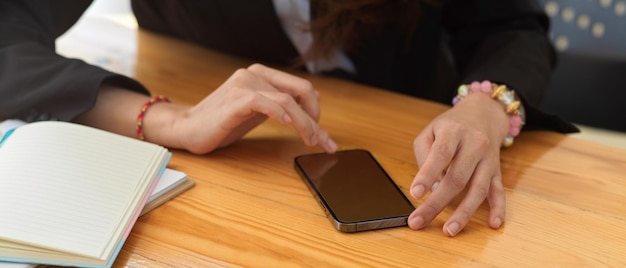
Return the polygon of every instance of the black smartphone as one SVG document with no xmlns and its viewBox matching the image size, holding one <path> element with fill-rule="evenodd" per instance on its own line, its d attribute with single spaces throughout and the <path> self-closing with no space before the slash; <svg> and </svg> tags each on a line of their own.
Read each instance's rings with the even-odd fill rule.
<svg viewBox="0 0 626 268">
<path fill-rule="evenodd" d="M 337 152 L 333 154 L 320 153 L 297 156 L 294 160 L 295 168 L 327 214 L 336 229 L 343 232 L 355 232 L 401 226 L 406 226 L 408 217 L 415 208 L 369 151 L 361 149 L 351 149 Z"/>
</svg>

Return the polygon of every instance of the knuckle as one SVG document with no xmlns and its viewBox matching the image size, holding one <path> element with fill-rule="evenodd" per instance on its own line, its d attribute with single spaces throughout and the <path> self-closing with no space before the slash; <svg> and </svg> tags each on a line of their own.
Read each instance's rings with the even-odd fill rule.
<svg viewBox="0 0 626 268">
<path fill-rule="evenodd" d="M 258 63 L 254 63 L 247 67 L 248 70 L 252 71 L 256 71 L 267 68 L 265 65 Z"/>
<path fill-rule="evenodd" d="M 311 81 L 305 79 L 301 79 L 302 86 L 303 90 L 304 90 L 308 93 L 312 94 L 313 95 L 315 94 L 314 89 L 314 87 Z"/>
<path fill-rule="evenodd" d="M 465 177 L 459 174 L 448 173 L 448 184 L 455 192 L 459 192 L 465 188 L 466 184 L 466 182 Z"/>
<path fill-rule="evenodd" d="M 245 76 L 249 74 L 249 73 L 248 69 L 242 68 L 238 68 L 233 74 L 234 77 Z"/>
<path fill-rule="evenodd" d="M 452 149 L 446 144 L 441 144 L 433 148 L 433 153 L 437 154 L 440 158 L 441 159 L 451 159 L 454 153 Z"/>
<path fill-rule="evenodd" d="M 476 131 L 471 133 L 472 137 L 471 137 L 474 143 L 478 145 L 481 148 L 488 148 L 490 145 L 491 141 L 487 135 L 486 133 Z"/>
<path fill-rule="evenodd" d="M 231 82 L 235 85 L 241 85 L 248 84 L 248 80 L 249 82 L 252 74 L 246 69 L 241 68 L 236 70 L 230 78 Z"/>
<path fill-rule="evenodd" d="M 457 208 L 458 217 L 464 222 L 466 222 L 470 220 L 474 211 L 472 208 L 465 206 L 461 206 Z"/>
<path fill-rule="evenodd" d="M 444 120 L 443 124 L 445 128 L 445 130 L 451 133 L 461 133 L 465 132 L 465 125 L 462 123 L 458 121 L 454 120 Z"/>
<path fill-rule="evenodd" d="M 422 142 L 421 134 L 419 135 L 415 138 L 414 137 L 413 144 L 413 148 L 416 149 L 414 148 L 419 148 L 421 146 Z"/>
<path fill-rule="evenodd" d="M 290 94 L 280 92 L 276 92 L 275 95 L 275 101 L 281 105 L 282 106 L 286 106 L 290 105 L 294 101 Z"/>
<path fill-rule="evenodd" d="M 328 133 L 319 127 L 320 126 L 314 125 L 314 130 L 317 134 L 320 140 L 321 140 L 325 141 L 329 139 L 329 137 Z"/>
<path fill-rule="evenodd" d="M 294 90 L 294 95 L 300 100 L 313 100 L 317 98 L 317 96 L 312 83 L 310 81 L 297 77 L 294 81 L 294 85 L 292 88 L 293 92 Z"/>
<path fill-rule="evenodd" d="M 440 209 L 435 205 L 430 202 L 424 202 L 422 205 L 424 208 L 426 212 L 426 215 L 429 215 L 433 217 L 439 213 L 440 211 Z"/>
<path fill-rule="evenodd" d="M 478 185 L 473 190 L 478 197 L 482 200 L 484 200 L 488 195 L 489 191 L 489 187 L 485 185 Z"/>
</svg>

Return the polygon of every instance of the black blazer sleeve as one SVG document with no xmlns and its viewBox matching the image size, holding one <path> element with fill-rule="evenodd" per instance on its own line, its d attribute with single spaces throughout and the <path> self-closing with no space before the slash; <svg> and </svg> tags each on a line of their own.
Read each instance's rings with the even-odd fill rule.
<svg viewBox="0 0 626 268">
<path fill-rule="evenodd" d="M 460 83 L 468 83 L 476 80 L 480 81 L 487 80 L 506 84 L 515 90 L 522 98 L 527 112 L 527 124 L 526 129 L 550 129 L 562 132 L 573 132 L 578 130 L 575 126 L 552 115 L 542 112 L 538 108 L 547 89 L 550 77 L 556 62 L 556 54 L 548 38 L 549 20 L 541 8 L 538 2 L 529 0 L 458 0 L 452 1 L 444 8 L 443 17 L 444 27 L 449 34 L 450 48 L 461 79 Z"/>
<path fill-rule="evenodd" d="M 48 1 L 26 0 L 2 0 L 0 4 L 0 119 L 17 118 L 27 121 L 48 120 L 58 120 L 69 121 L 90 109 L 95 103 L 99 86 L 105 83 L 145 93 L 148 92 L 142 85 L 131 79 L 88 64 L 79 60 L 65 58 L 55 53 L 55 40 L 75 23 L 91 2 L 83 0 L 62 0 Z"/>
</svg>

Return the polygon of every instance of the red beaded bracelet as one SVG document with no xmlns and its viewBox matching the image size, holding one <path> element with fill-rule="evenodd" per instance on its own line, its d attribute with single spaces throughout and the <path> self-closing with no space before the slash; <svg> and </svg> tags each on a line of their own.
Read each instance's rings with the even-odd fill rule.
<svg viewBox="0 0 626 268">
<path fill-rule="evenodd" d="M 508 134 L 502 143 L 503 147 L 510 147 L 513 143 L 514 137 L 518 136 L 525 122 L 525 111 L 523 106 L 513 90 L 509 90 L 506 85 L 501 85 L 487 81 L 480 82 L 475 81 L 468 85 L 463 84 L 459 86 L 457 95 L 453 100 L 453 105 L 457 103 L 466 96 L 472 93 L 477 93 L 479 92 L 489 94 L 491 98 L 500 101 L 505 107 L 505 111 L 507 115 L 510 115 L 510 124 Z"/>
<path fill-rule="evenodd" d="M 151 98 L 151 99 L 144 103 L 138 115 L 137 120 L 136 132 L 139 139 L 143 141 L 145 138 L 143 130 L 143 122 L 146 111 L 155 103 L 162 102 L 169 102 L 169 98 L 165 96 L 155 96 Z"/>
</svg>

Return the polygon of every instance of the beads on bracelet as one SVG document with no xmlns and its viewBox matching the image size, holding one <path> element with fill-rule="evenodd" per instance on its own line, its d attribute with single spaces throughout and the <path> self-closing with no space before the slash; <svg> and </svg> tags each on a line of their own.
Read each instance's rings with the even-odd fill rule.
<svg viewBox="0 0 626 268">
<path fill-rule="evenodd" d="M 519 135 L 521 129 L 525 123 L 525 111 L 523 106 L 513 90 L 508 89 L 506 85 L 492 83 L 489 81 L 483 81 L 481 82 L 475 81 L 468 85 L 464 84 L 459 86 L 458 91 L 452 102 L 454 105 L 460 101 L 465 97 L 472 93 L 483 93 L 487 94 L 492 98 L 500 102 L 504 105 L 504 110 L 507 115 L 509 115 L 509 127 L 508 134 L 502 143 L 502 146 L 507 147 L 511 146 L 515 137 Z"/>
<path fill-rule="evenodd" d="M 136 133 L 138 138 L 139 139 L 143 141 L 145 138 L 143 130 L 143 121 L 146 111 L 154 104 L 160 102 L 169 102 L 169 98 L 165 96 L 155 96 L 150 99 L 151 100 L 146 101 L 140 110 L 140 111 L 137 117 Z"/>
</svg>

